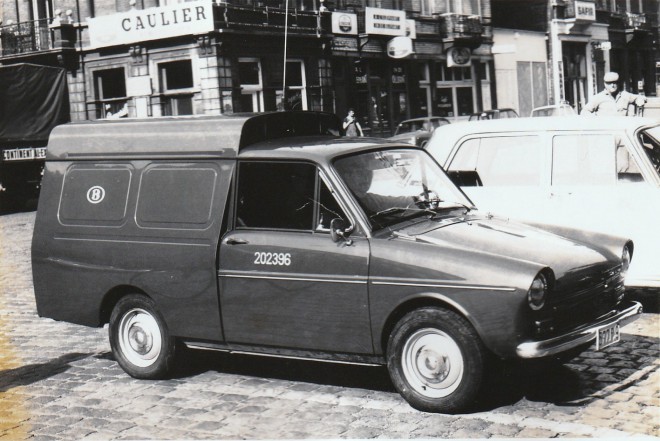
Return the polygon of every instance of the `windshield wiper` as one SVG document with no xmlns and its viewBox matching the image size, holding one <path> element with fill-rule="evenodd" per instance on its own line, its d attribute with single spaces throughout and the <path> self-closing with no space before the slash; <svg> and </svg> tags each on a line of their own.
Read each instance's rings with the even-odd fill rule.
<svg viewBox="0 0 660 441">
<path fill-rule="evenodd" d="M 435 214 L 437 213 L 432 210 L 427 208 L 407 207 L 389 207 L 389 208 L 379 211 L 369 216 L 369 219 L 372 220 L 381 216 L 386 215 L 405 212 L 408 211 L 414 211 L 413 215 L 416 215 L 420 213 Z M 407 219 L 410 217 L 408 216 L 400 218 L 402 220 Z"/>
<path fill-rule="evenodd" d="M 433 210 L 435 214 L 439 214 L 439 211 L 442 211 L 450 209 L 459 208 L 463 208 L 466 210 L 463 214 L 465 215 L 474 209 L 474 207 L 469 206 L 460 202 L 454 201 L 441 201 L 441 203 L 435 208 Z"/>
</svg>

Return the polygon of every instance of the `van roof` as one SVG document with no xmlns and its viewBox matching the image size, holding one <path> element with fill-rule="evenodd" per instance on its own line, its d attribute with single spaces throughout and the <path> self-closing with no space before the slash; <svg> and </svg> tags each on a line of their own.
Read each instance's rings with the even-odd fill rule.
<svg viewBox="0 0 660 441">
<path fill-rule="evenodd" d="M 211 116 L 165 117 L 159 118 L 86 121 L 62 125 L 55 128 L 50 135 L 47 152 L 47 160 L 127 158 L 127 159 L 184 157 L 189 158 L 234 158 L 245 148 L 265 141 L 304 136 L 339 136 L 341 123 L 335 115 L 322 112 L 291 111 L 256 114 L 243 114 Z"/>
</svg>

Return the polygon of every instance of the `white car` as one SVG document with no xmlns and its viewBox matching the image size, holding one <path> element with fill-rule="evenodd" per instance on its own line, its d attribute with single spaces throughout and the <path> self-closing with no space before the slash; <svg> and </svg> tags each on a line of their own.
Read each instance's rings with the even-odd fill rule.
<svg viewBox="0 0 660 441">
<path fill-rule="evenodd" d="M 471 122 L 438 127 L 426 148 L 480 209 L 530 222 L 573 227 L 631 238 L 635 246 L 633 260 L 626 278 L 626 287 L 660 287 L 660 122 L 650 119 L 627 117 L 596 118 L 557 117 Z"/>
<path fill-rule="evenodd" d="M 552 105 L 534 108 L 529 115 L 532 117 L 538 117 L 561 116 L 569 116 L 577 114 L 573 107 L 568 104 L 561 104 L 559 105 Z"/>
</svg>

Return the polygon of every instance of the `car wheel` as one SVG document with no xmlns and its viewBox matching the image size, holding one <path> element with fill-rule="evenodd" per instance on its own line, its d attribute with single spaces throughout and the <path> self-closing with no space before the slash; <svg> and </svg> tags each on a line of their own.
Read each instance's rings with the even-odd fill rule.
<svg viewBox="0 0 660 441">
<path fill-rule="evenodd" d="M 483 381 L 485 358 L 486 354 L 483 345 L 474 329 L 466 319 L 456 313 L 445 309 L 428 307 L 415 310 L 405 315 L 397 324 L 390 335 L 387 351 L 387 363 L 390 376 L 395 387 L 411 406 L 419 410 L 432 412 L 451 413 L 461 411 L 474 402 Z"/>
<path fill-rule="evenodd" d="M 115 358 L 124 371 L 133 377 L 143 379 L 156 379 L 165 378 L 171 370 L 174 360 L 176 345 L 174 339 L 170 336 L 164 321 L 156 309 L 153 301 L 145 296 L 137 295 L 130 295 L 121 299 L 112 311 L 109 328 L 109 340 Z"/>
</svg>

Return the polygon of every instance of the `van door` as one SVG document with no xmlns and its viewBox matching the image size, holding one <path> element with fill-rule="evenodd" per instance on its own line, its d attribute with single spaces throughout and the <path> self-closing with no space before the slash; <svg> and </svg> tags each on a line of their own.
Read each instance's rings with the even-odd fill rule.
<svg viewBox="0 0 660 441">
<path fill-rule="evenodd" d="M 225 235 L 220 246 L 220 297 L 225 336 L 228 343 L 340 352 L 373 353 L 369 321 L 367 291 L 369 244 L 366 238 L 354 238 L 352 245 L 343 241 L 336 243 L 331 240 L 329 227 L 332 218 L 342 218 L 351 222 L 314 164 L 302 162 L 271 162 L 243 161 L 239 163 L 234 214 L 234 228 Z"/>
</svg>

